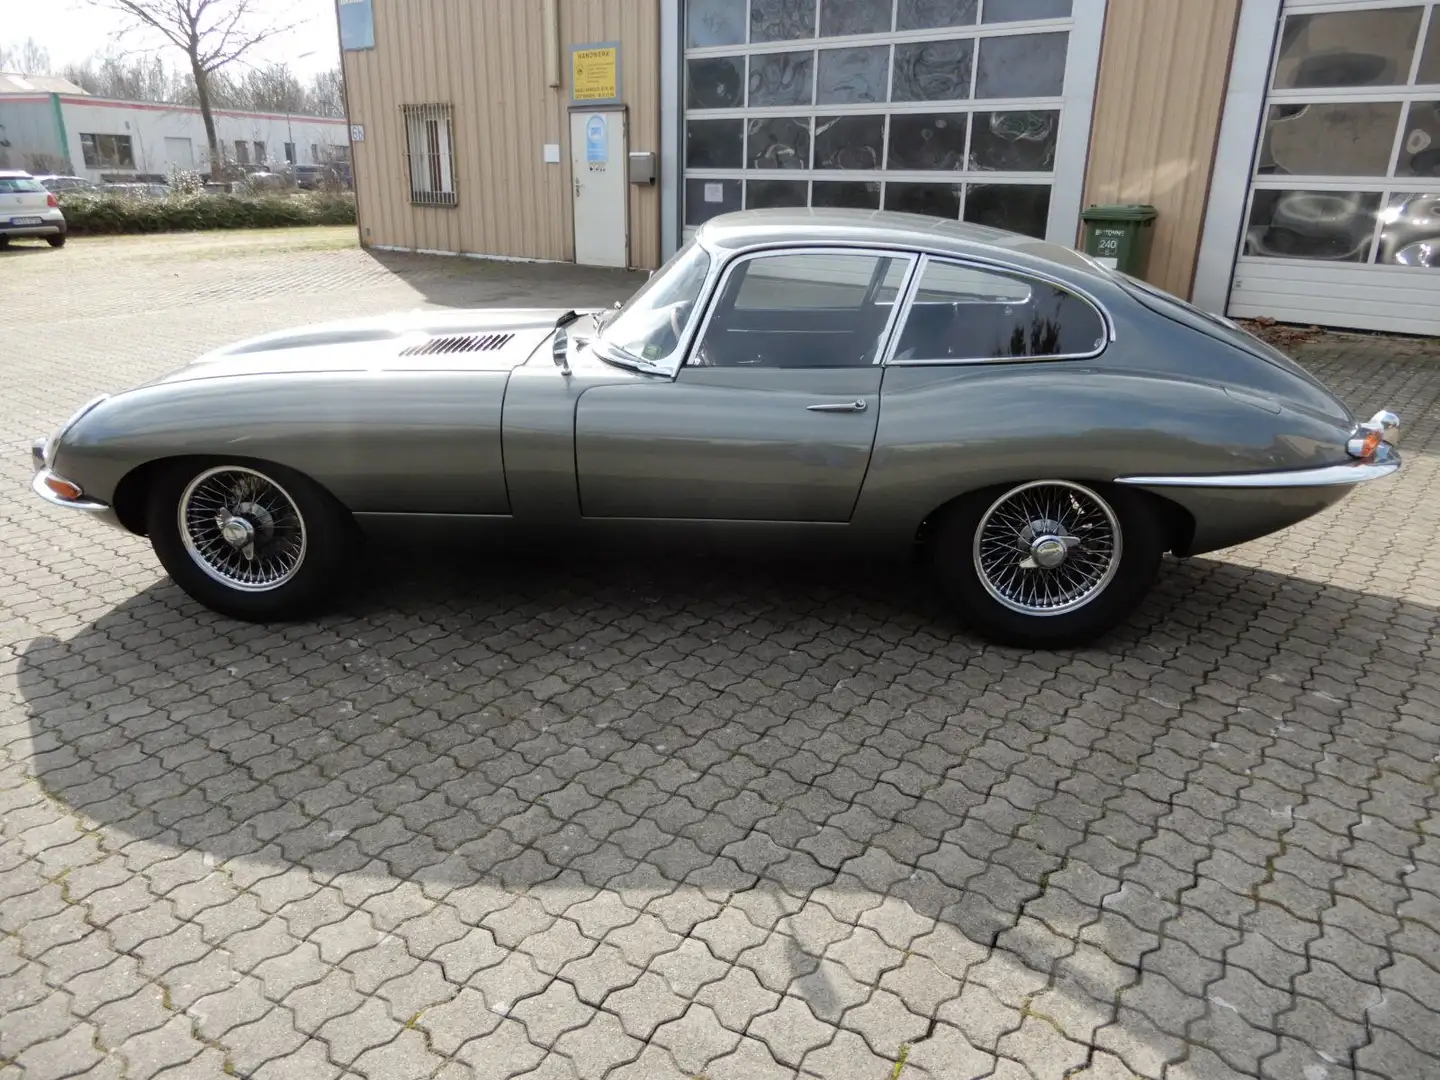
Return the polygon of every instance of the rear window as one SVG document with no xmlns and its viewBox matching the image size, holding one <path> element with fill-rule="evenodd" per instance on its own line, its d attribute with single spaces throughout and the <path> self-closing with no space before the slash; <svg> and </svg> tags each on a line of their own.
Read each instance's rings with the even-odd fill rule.
<svg viewBox="0 0 1440 1080">
<path fill-rule="evenodd" d="M 45 193 L 46 189 L 36 180 L 29 178 L 0 178 L 0 193 Z"/>
</svg>

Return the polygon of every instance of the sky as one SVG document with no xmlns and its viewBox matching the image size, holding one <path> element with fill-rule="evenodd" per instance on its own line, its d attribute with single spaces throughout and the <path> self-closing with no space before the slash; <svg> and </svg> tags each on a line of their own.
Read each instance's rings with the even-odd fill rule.
<svg viewBox="0 0 1440 1080">
<path fill-rule="evenodd" d="M 53 67 L 76 63 L 117 43 L 117 35 L 128 24 L 124 17 L 80 0 L 0 0 L 0 6 L 6 9 L 0 24 L 0 44 L 14 46 L 31 37 L 48 49 Z M 262 0 L 265 9 L 279 21 L 298 24 L 294 31 L 264 42 L 245 58 L 254 65 L 285 60 L 300 78 L 337 66 L 339 53 L 334 0 Z M 121 47 L 139 49 L 156 46 L 156 38 L 135 32 L 118 40 Z M 160 53 L 171 64 L 184 58 L 172 48 Z"/>
</svg>

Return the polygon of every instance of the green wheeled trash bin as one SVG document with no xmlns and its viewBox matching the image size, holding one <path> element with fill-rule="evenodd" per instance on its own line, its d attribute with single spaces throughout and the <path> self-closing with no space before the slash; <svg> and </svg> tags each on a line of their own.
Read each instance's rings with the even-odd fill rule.
<svg viewBox="0 0 1440 1080">
<path fill-rule="evenodd" d="M 1125 204 L 1088 206 L 1081 214 L 1084 230 L 1083 251 L 1105 265 L 1135 277 L 1143 277 L 1148 262 L 1157 214 L 1156 208 L 1149 205 Z"/>
</svg>

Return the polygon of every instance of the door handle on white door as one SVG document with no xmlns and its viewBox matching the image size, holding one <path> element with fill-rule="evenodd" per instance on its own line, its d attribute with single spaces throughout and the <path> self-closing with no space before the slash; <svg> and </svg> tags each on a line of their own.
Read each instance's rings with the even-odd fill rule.
<svg viewBox="0 0 1440 1080">
<path fill-rule="evenodd" d="M 851 402 L 814 404 L 807 406 L 808 411 L 827 412 L 864 412 L 867 407 L 866 399 L 858 398 Z"/>
</svg>

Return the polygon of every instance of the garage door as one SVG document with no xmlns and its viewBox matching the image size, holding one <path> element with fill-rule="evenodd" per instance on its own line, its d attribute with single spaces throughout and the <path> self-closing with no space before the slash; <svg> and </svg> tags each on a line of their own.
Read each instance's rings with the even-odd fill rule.
<svg viewBox="0 0 1440 1080">
<path fill-rule="evenodd" d="M 1067 133 L 1067 93 L 1093 84 L 1095 57 L 1087 53 L 1077 80 L 1072 45 L 1078 18 L 1089 14 L 1094 0 L 734 0 L 688 0 L 685 7 L 683 219 L 687 232 L 720 212 L 759 207 L 834 206 L 893 209 L 977 222 L 1073 244 L 1079 191 L 1057 203 L 1051 193 L 1058 172 L 1077 186 L 1083 173 L 1088 109 L 1072 108 L 1078 133 Z"/>
<path fill-rule="evenodd" d="M 1229 304 L 1228 313 L 1334 326 L 1430 334 L 1440 333 L 1440 2 L 1286 2 L 1262 120 L 1243 237 Z"/>
</svg>

